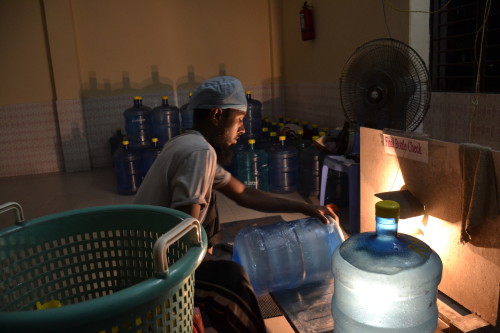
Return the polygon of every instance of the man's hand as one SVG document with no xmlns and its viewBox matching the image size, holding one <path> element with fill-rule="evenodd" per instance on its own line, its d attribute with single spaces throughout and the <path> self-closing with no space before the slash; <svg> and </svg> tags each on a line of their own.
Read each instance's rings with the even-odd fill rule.
<svg viewBox="0 0 500 333">
<path fill-rule="evenodd" d="M 306 215 L 320 219 L 324 224 L 328 224 L 330 223 L 326 216 L 327 215 L 332 217 L 335 221 L 339 222 L 339 219 L 334 210 L 337 207 L 334 205 L 329 205 L 323 206 L 308 204 L 306 204 L 305 209 L 303 212 Z"/>
</svg>

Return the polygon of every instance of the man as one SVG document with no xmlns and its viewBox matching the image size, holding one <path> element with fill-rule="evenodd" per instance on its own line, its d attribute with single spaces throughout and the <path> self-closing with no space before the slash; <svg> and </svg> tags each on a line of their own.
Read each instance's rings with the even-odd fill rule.
<svg viewBox="0 0 500 333">
<path fill-rule="evenodd" d="M 244 133 L 243 121 L 247 108 L 246 97 L 241 83 L 238 79 L 228 76 L 221 76 L 207 80 L 196 89 L 191 97 L 189 107 L 193 112 L 193 130 L 169 140 L 144 179 L 136 195 L 134 203 L 164 206 L 182 211 L 200 220 L 206 231 L 209 242 L 209 250 L 212 246 L 211 241 L 220 229 L 215 202 L 214 188 L 242 206 L 260 211 L 273 212 L 298 212 L 318 218 L 328 224 L 327 215 L 336 216 L 330 209 L 298 201 L 289 200 L 269 193 L 247 187 L 220 166 L 226 163 L 232 158 L 232 145 L 236 144 L 240 135 Z M 202 263 L 196 272 L 195 300 L 209 316 L 212 325 L 220 332 L 265 332 L 264 324 L 247 276 L 239 265 L 230 261 L 207 261 Z"/>
</svg>

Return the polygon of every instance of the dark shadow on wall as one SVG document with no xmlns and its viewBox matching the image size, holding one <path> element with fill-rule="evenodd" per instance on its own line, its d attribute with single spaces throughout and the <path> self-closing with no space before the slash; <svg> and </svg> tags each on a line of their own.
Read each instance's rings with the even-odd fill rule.
<svg viewBox="0 0 500 333">
<path fill-rule="evenodd" d="M 193 66 L 188 66 L 187 71 L 187 75 L 180 78 L 177 82 L 177 88 L 178 92 L 182 93 L 192 91 L 201 84 L 204 80 L 204 78 L 195 74 Z"/>
<path fill-rule="evenodd" d="M 170 78 L 161 76 L 157 65 L 151 65 L 151 77 L 146 79 L 141 82 L 135 81 L 130 77 L 129 71 L 122 71 L 122 79 L 120 83 L 112 83 L 108 78 L 104 78 L 101 83 L 98 79 L 96 72 L 92 71 L 88 73 L 88 84 L 86 88 L 82 90 L 82 99 L 90 99 L 98 97 L 125 95 L 135 95 L 161 93 L 168 96 L 172 95 L 174 91 L 173 82 Z"/>
<path fill-rule="evenodd" d="M 173 96 L 175 90 L 182 94 L 193 90 L 207 78 L 197 75 L 192 65 L 187 67 L 187 75 L 180 78 L 175 84 L 173 80 L 165 76 L 161 76 L 158 65 L 151 65 L 151 77 L 146 79 L 141 82 L 137 81 L 130 77 L 130 72 L 126 70 L 122 70 L 122 78 L 121 82 L 112 82 L 107 78 L 102 79 L 102 81 L 98 79 L 98 74 L 94 71 L 88 72 L 88 82 L 82 92 L 82 99 L 90 99 L 100 97 L 123 95 L 135 95 L 158 94 L 169 96 Z M 218 69 L 218 73 L 212 76 L 221 75 L 232 75 L 227 73 L 225 64 L 219 64 Z"/>
</svg>

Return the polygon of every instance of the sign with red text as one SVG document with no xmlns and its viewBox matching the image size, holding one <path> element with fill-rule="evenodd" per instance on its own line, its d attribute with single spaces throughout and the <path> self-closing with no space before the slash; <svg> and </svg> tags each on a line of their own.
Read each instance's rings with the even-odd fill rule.
<svg viewBox="0 0 500 333">
<path fill-rule="evenodd" d="M 428 163 L 428 142 L 405 137 L 400 137 L 384 134 L 383 133 L 384 146 L 386 154 L 395 155 L 400 157 L 418 161 Z"/>
</svg>

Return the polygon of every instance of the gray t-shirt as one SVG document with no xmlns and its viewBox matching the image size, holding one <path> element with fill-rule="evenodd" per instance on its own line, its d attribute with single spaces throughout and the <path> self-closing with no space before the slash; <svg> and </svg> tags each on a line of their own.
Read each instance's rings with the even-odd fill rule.
<svg viewBox="0 0 500 333">
<path fill-rule="evenodd" d="M 196 203 L 201 205 L 200 221 L 204 220 L 211 197 L 212 190 L 222 187 L 230 181 L 231 174 L 218 164 L 216 152 L 200 133 L 196 131 L 190 131 L 169 140 L 145 177 L 134 199 L 134 203 L 139 204 L 155 205 L 173 208 Z"/>
</svg>

